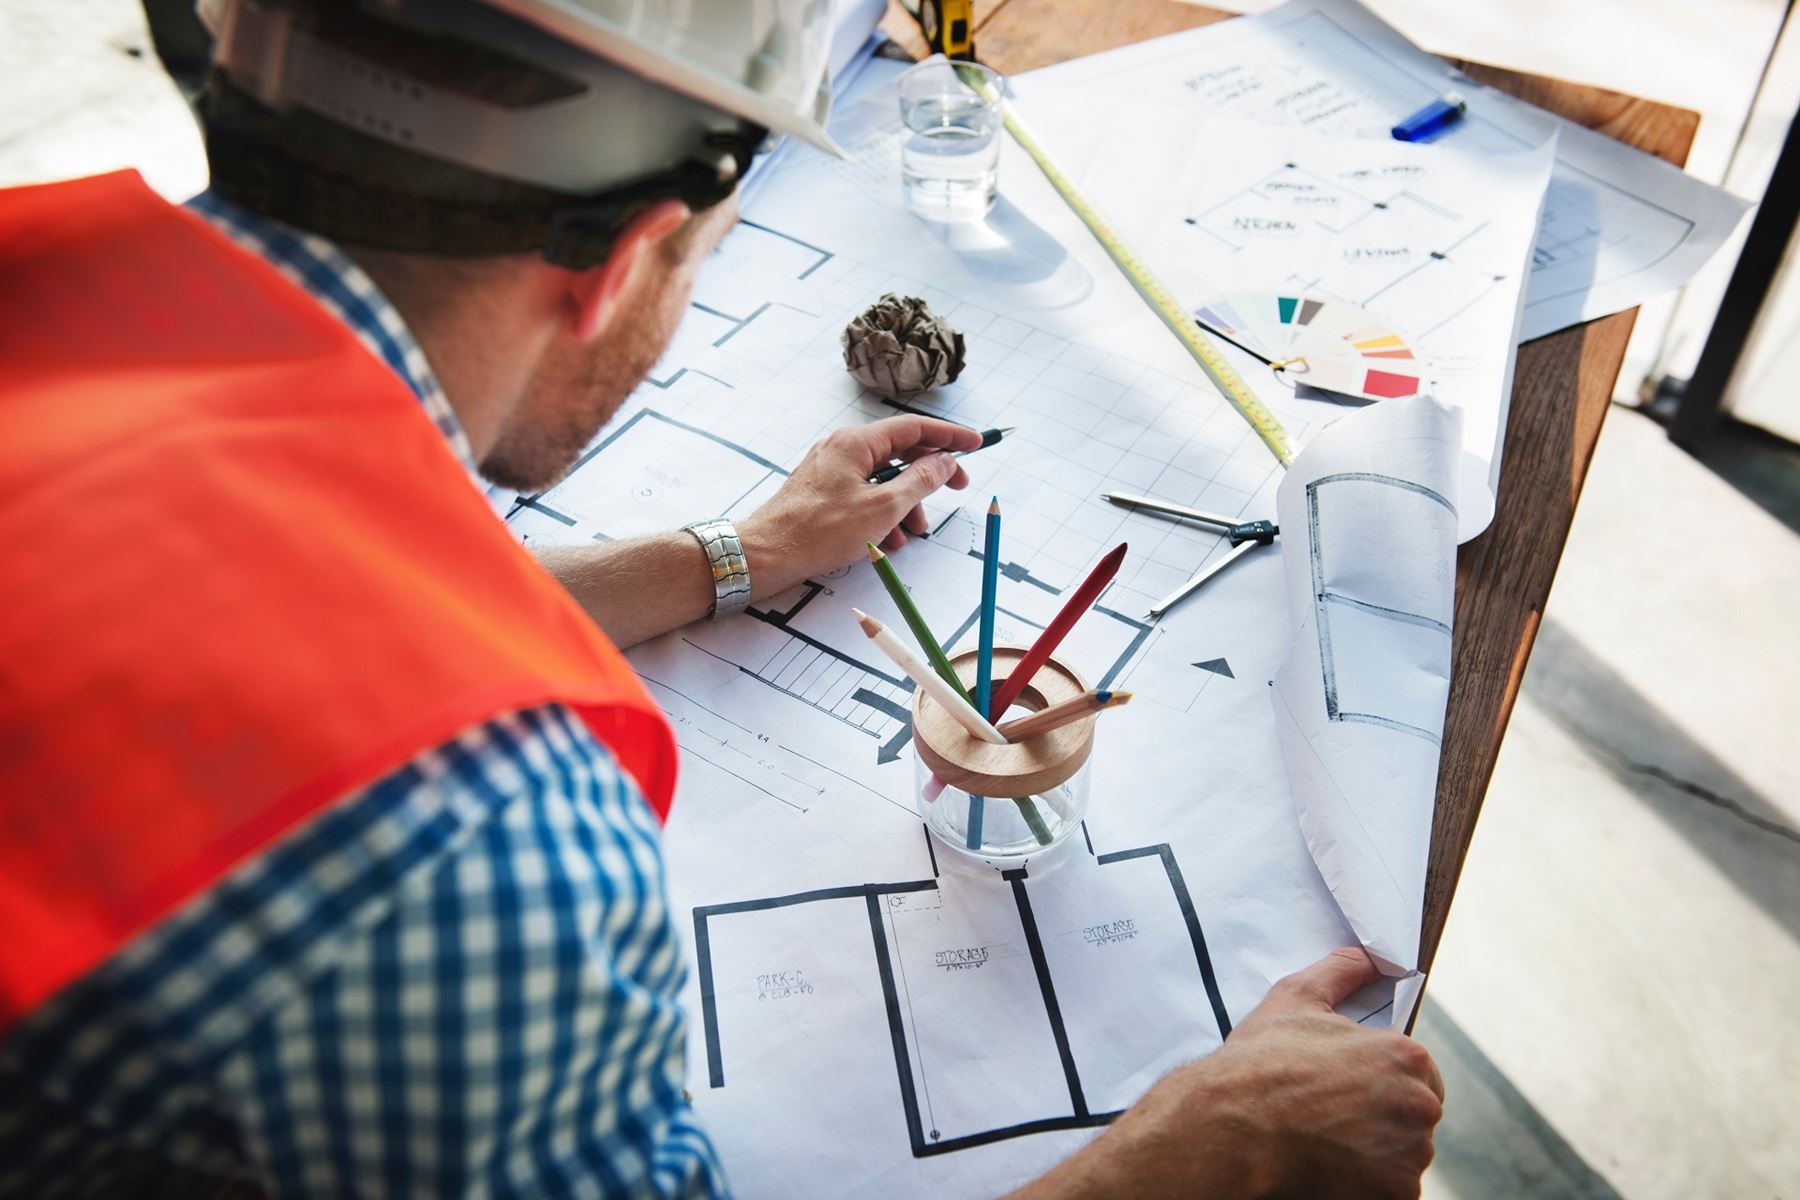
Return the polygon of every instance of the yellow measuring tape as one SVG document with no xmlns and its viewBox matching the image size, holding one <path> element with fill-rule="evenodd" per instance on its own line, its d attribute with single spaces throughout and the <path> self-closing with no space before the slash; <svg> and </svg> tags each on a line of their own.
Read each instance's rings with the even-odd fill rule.
<svg viewBox="0 0 1800 1200">
<path fill-rule="evenodd" d="M 1285 428 L 1265 404 L 1260 400 L 1172 294 L 1082 194 L 1008 105 L 1003 119 L 1006 130 L 1033 159 L 1054 188 L 1087 227 L 1129 281 L 1185 347 L 1220 393 L 1233 405 L 1283 466 L 1291 464 L 1293 453 Z M 964 75 L 965 81 L 994 100 L 999 100 L 973 71 Z"/>
</svg>

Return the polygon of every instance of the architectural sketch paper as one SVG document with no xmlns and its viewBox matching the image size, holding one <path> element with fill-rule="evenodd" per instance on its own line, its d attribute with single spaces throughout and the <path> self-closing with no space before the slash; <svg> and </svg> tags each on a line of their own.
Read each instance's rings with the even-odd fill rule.
<svg viewBox="0 0 1800 1200">
<path fill-rule="evenodd" d="M 968 865 L 928 840 L 915 794 L 906 680 L 871 650 L 849 610 L 892 616 L 889 599 L 865 560 L 757 603 L 743 617 L 692 626 L 633 650 L 631 660 L 675 723 L 683 773 L 663 846 L 689 970 L 689 1090 L 742 1195 L 891 1197 L 1000 1194 L 1065 1157 L 1179 1062 L 1210 1052 L 1280 977 L 1355 939 L 1302 837 L 1267 693 L 1292 641 L 1276 550 L 1247 556 L 1158 623 L 1144 617 L 1153 601 L 1229 548 L 1220 536 L 1101 501 L 1108 488 L 1147 493 L 1246 518 L 1273 516 L 1280 468 L 1015 147 L 1003 152 L 999 202 L 988 223 L 948 231 L 913 219 L 901 205 L 892 63 L 868 65 L 832 127 L 862 157 L 842 164 L 800 145 L 746 205 L 745 219 L 706 266 L 674 346 L 562 483 L 519 501 L 510 522 L 528 542 L 587 542 L 752 511 L 828 430 L 896 412 L 849 379 L 837 339 L 846 321 L 884 291 L 921 296 L 967 335 L 968 363 L 957 383 L 922 396 L 914 407 L 979 427 L 1016 426 L 1002 443 L 964 459 L 973 487 L 933 499 L 933 532 L 892 556 L 931 626 L 950 650 L 972 644 L 981 589 L 981 526 L 990 494 L 1007 512 L 997 641 L 1027 645 L 1098 559 L 1121 540 L 1132 547 L 1117 579 L 1058 652 L 1094 685 L 1130 688 L 1135 701 L 1097 730 L 1089 817 L 1075 837 L 1015 873 Z M 1374 1026 L 1396 1019 L 1391 982 L 1352 997 L 1343 1011 Z M 1299 442 L 1338 407 L 1270 396 Z"/>
<path fill-rule="evenodd" d="M 1450 91 L 1465 97 L 1468 113 L 1433 144 L 1497 153 L 1529 149 L 1558 129 L 1557 163 L 1543 210 L 1520 334 L 1524 340 L 1635 305 L 1684 283 L 1717 248 L 1747 207 L 1745 202 L 1636 150 L 1478 83 L 1410 42 L 1355 0 L 1291 0 L 1277 8 L 1032 72 L 1013 80 L 1015 94 L 1051 149 L 1073 167 L 1147 106 L 1160 113 L 1164 159 L 1209 154 L 1193 125 L 1208 116 L 1229 115 L 1383 139 L 1398 121 Z"/>
<path fill-rule="evenodd" d="M 1225 118 L 1196 122 L 1189 130 L 1205 153 L 1166 155 L 1167 128 L 1145 109 L 1138 120 L 1122 123 L 1087 160 L 1077 182 L 1189 309 L 1243 292 L 1344 300 L 1387 320 L 1428 367 L 1423 383 L 1439 400 L 1461 411 L 1465 461 L 1461 473 L 1459 541 L 1474 537 L 1491 521 L 1512 380 L 1517 322 L 1540 206 L 1553 162 L 1555 137 L 1520 153 L 1474 153 L 1443 146 L 1323 134 L 1312 130 Z M 1271 378 L 1268 367 L 1257 366 L 1256 379 Z"/>
<path fill-rule="evenodd" d="M 1274 679 L 1273 703 L 1300 826 L 1321 874 L 1362 944 L 1390 975 L 1415 972 L 1442 728 L 1450 675 L 1454 578 L 1459 414 L 1424 396 L 1371 407 L 1330 427 L 1296 460 L 1277 492 L 1289 617 L 1299 629 L 1290 656 Z"/>
</svg>

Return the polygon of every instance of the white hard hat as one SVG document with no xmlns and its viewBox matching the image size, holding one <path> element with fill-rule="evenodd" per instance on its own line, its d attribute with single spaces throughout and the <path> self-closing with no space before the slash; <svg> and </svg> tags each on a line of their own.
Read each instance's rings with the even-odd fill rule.
<svg viewBox="0 0 1800 1200">
<path fill-rule="evenodd" d="M 425 38 L 449 38 L 535 67 L 556 82 L 536 96 L 503 104 L 473 94 L 453 80 L 423 78 L 361 53 L 355 44 L 312 28 L 283 0 L 200 0 L 198 10 L 216 37 L 215 63 L 237 87 L 274 109 L 304 109 L 380 140 L 496 176 L 568 193 L 595 193 L 705 156 L 709 138 L 750 125 L 842 155 L 825 131 L 833 8 L 830 0 L 362 0 L 363 15 Z"/>
</svg>

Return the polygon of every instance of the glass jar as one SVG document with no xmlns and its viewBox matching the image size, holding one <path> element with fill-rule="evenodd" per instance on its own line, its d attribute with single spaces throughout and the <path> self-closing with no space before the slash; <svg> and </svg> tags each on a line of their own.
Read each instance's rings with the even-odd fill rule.
<svg viewBox="0 0 1800 1200">
<path fill-rule="evenodd" d="M 915 761 L 915 787 L 928 829 L 942 845 L 999 866 L 1016 866 L 1055 847 L 1079 827 L 1089 804 L 1091 755 L 1096 723 L 1092 714 L 1050 731 L 1007 745 L 988 744 L 972 735 L 920 688 L 912 703 Z M 1053 658 L 1046 661 L 1016 700 L 1012 717 L 1082 695 L 1088 687 L 1073 669 Z M 1017 647 L 996 647 L 993 653 L 994 688 L 998 688 L 1026 651 Z M 952 665 L 967 685 L 975 676 L 976 652 L 970 649 L 951 658 Z"/>
</svg>

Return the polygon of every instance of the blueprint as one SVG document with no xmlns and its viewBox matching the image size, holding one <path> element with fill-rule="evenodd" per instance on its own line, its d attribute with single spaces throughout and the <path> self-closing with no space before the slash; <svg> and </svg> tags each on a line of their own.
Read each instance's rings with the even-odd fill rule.
<svg viewBox="0 0 1800 1200">
<path fill-rule="evenodd" d="M 1450 91 L 1466 98 L 1468 114 L 1435 143 L 1462 150 L 1504 154 L 1530 149 L 1557 132 L 1557 161 L 1541 214 L 1520 333 L 1525 340 L 1638 304 L 1685 282 L 1729 234 L 1747 206 L 1745 202 L 1683 174 L 1679 169 L 1476 82 L 1412 44 L 1355 0 L 1291 0 L 1263 14 L 1222 22 L 1037 71 L 1013 81 L 1020 103 L 1065 165 L 1080 176 L 1088 159 L 1148 110 L 1155 113 L 1166 144 L 1145 171 L 1169 160 L 1210 154 L 1198 125 L 1210 116 L 1227 115 L 1385 140 L 1396 122 Z"/>
<path fill-rule="evenodd" d="M 1279 977 L 1356 938 L 1299 826 L 1268 686 L 1293 646 L 1279 549 L 1251 553 L 1159 622 L 1145 616 L 1154 601 L 1228 548 L 1217 535 L 1103 502 L 1106 489 L 1142 492 L 1245 518 L 1274 516 L 1280 468 L 1012 145 L 1003 152 L 1000 202 L 986 225 L 931 230 L 901 207 L 897 156 L 879 150 L 897 124 L 888 65 L 877 61 L 846 100 L 832 131 L 863 156 L 841 164 L 798 145 L 746 205 L 744 220 L 704 269 L 679 336 L 646 382 L 557 487 L 514 501 L 510 522 L 527 543 L 587 543 L 754 509 L 827 430 L 896 412 L 848 378 L 836 338 L 847 320 L 884 291 L 920 295 L 968 337 L 968 363 L 957 383 L 918 398 L 918 410 L 1017 433 L 964 461 L 973 487 L 928 503 L 933 531 L 892 555 L 928 622 L 952 651 L 973 643 L 983 513 L 992 494 L 1005 506 L 997 641 L 1028 644 L 1098 559 L 1121 540 L 1131 547 L 1118 577 L 1058 653 L 1095 685 L 1130 688 L 1135 700 L 1097 730 L 1090 811 L 1078 835 L 1021 866 L 971 865 L 935 849 L 916 806 L 906 680 L 872 650 L 849 610 L 889 614 L 891 603 L 865 561 L 800 585 L 729 621 L 692 626 L 634 649 L 630 660 L 674 722 L 683 774 L 664 842 L 676 922 L 688 932 L 689 1093 L 739 1192 L 751 1196 L 999 1194 L 1068 1155 L 1175 1065 L 1213 1050 Z M 1268 400 L 1299 443 L 1344 410 L 1274 390 Z M 1373 1026 L 1404 1020 L 1409 1008 L 1386 980 L 1349 999 L 1342 1011 Z"/>
<path fill-rule="evenodd" d="M 1156 187 L 1145 187 L 1138 165 L 1159 159 L 1167 130 L 1148 119 L 1117 128 L 1081 174 L 1083 189 L 1190 308 L 1242 291 L 1343 300 L 1384 318 L 1428 367 L 1425 390 L 1461 413 L 1464 444 L 1459 539 L 1467 541 L 1491 521 L 1511 392 L 1517 320 L 1541 203 L 1554 157 L 1555 134 L 1531 150 L 1494 154 L 1337 135 L 1228 118 L 1198 122 L 1192 131 L 1208 152 L 1170 158 L 1158 169 Z"/>
</svg>

